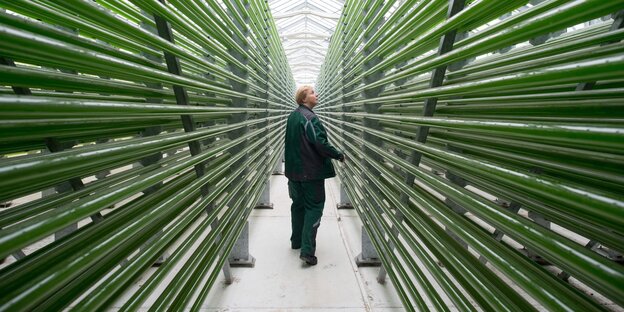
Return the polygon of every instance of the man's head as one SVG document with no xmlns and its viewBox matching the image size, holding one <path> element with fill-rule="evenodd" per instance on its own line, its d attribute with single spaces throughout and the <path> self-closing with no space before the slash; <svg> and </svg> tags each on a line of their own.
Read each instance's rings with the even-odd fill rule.
<svg viewBox="0 0 624 312">
<path fill-rule="evenodd" d="M 313 108 L 317 103 L 317 95 L 314 90 L 312 86 L 308 85 L 305 85 L 298 88 L 295 95 L 296 101 L 299 105 L 305 105 L 309 108 Z"/>
</svg>

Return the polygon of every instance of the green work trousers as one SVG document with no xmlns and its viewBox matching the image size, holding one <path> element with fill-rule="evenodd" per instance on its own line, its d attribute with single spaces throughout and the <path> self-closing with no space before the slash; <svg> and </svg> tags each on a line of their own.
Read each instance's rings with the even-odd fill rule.
<svg viewBox="0 0 624 312">
<path fill-rule="evenodd" d="M 316 247 L 316 235 L 321 220 L 325 199 L 324 179 L 311 181 L 288 181 L 289 195 L 293 202 L 291 208 L 291 221 L 292 227 L 291 244 L 293 248 L 297 248 L 301 247 L 301 255 L 307 255 L 314 256 Z"/>
</svg>

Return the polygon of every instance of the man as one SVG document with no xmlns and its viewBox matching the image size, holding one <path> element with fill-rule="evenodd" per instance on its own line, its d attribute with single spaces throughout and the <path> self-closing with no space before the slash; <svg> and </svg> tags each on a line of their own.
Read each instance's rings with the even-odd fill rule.
<svg viewBox="0 0 624 312">
<path fill-rule="evenodd" d="M 317 228 L 319 227 L 325 200 L 324 179 L 336 176 L 331 159 L 335 159 L 344 162 L 345 155 L 329 144 L 325 130 L 320 121 L 313 111 L 317 103 L 317 95 L 311 86 L 302 86 L 297 91 L 295 97 L 299 107 L 290 114 L 287 122 L 285 142 L 285 174 L 288 179 L 289 195 L 293 202 L 291 208 L 291 220 L 292 226 L 291 245 L 293 249 L 301 249 L 300 258 L 310 265 L 317 265 L 315 254 Z"/>
</svg>

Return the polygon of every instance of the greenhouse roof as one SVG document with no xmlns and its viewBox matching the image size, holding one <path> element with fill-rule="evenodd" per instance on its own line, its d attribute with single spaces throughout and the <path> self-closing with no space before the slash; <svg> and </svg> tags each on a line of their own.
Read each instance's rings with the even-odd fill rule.
<svg viewBox="0 0 624 312">
<path fill-rule="evenodd" d="M 269 5 L 273 16 L 276 22 L 279 34 L 284 48 L 295 80 L 297 84 L 315 84 L 318 75 L 329 45 L 329 40 L 334 31 L 344 4 L 344 0 L 269 0 Z"/>
</svg>

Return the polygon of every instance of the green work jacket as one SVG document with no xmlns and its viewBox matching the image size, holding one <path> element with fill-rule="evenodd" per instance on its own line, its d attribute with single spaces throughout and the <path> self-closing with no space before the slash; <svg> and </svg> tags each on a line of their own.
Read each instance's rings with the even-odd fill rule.
<svg viewBox="0 0 624 312">
<path fill-rule="evenodd" d="M 334 177 L 336 174 L 331 159 L 341 159 L 344 155 L 331 145 L 328 141 L 326 131 L 318 118 L 312 110 L 302 104 L 289 115 L 287 123 L 285 141 L 285 174 L 288 179 L 294 181 L 307 181 L 324 179 Z"/>
</svg>

